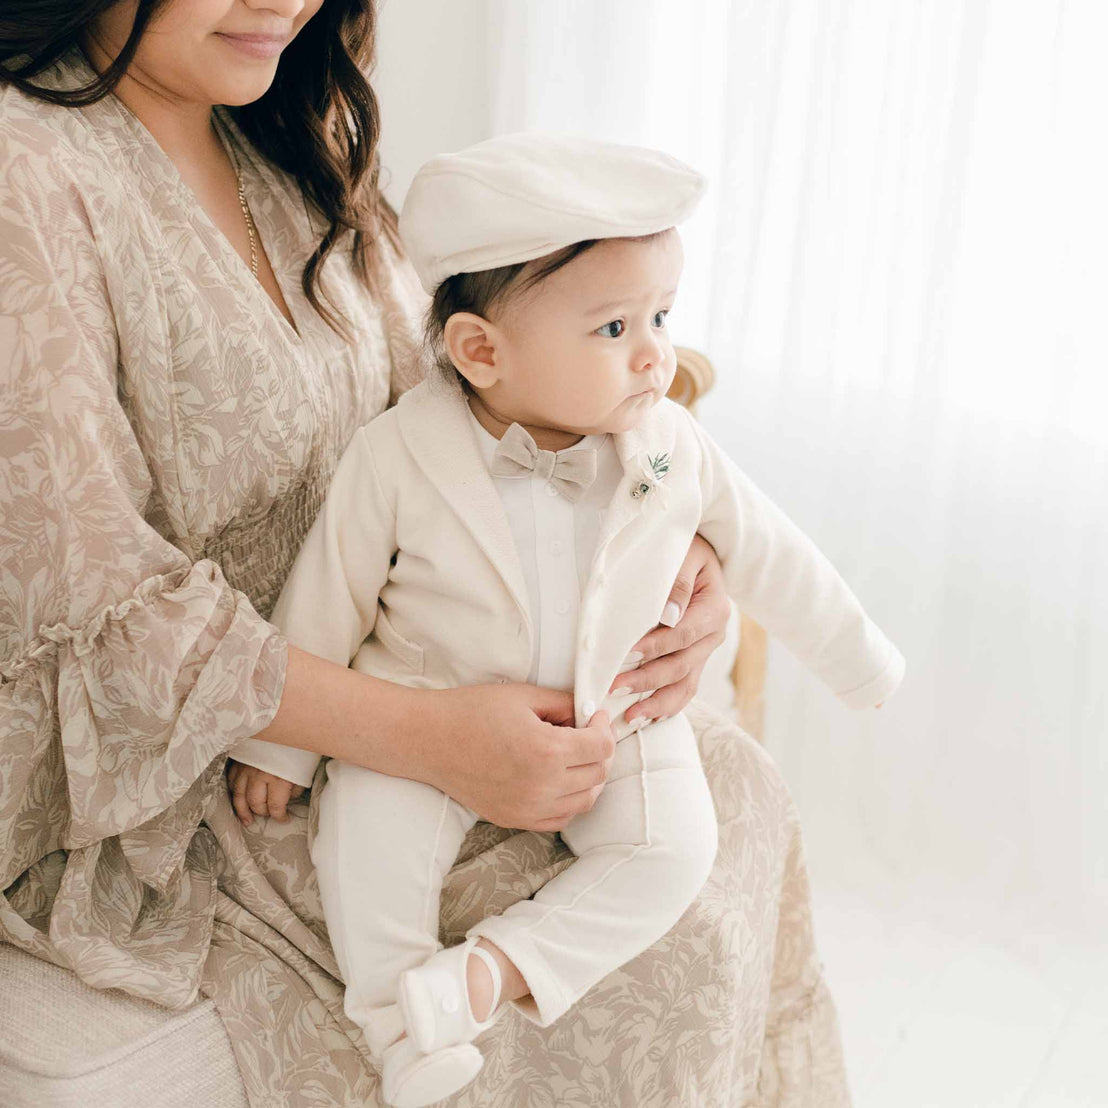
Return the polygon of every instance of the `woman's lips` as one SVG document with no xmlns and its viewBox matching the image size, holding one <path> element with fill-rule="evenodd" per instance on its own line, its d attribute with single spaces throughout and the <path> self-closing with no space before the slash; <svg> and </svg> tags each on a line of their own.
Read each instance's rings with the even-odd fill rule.
<svg viewBox="0 0 1108 1108">
<path fill-rule="evenodd" d="M 259 59 L 271 59 L 278 56 L 291 40 L 288 36 L 279 36 L 256 34 L 238 34 L 222 32 L 217 32 L 218 36 L 234 48 L 247 56 Z"/>
</svg>

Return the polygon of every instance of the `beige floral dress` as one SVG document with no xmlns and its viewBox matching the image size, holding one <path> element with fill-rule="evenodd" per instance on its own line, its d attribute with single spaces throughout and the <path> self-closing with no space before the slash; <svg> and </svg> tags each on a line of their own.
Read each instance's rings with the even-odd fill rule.
<svg viewBox="0 0 1108 1108">
<path fill-rule="evenodd" d="M 346 1016 L 306 848 L 308 806 L 288 824 L 239 827 L 222 782 L 226 748 L 268 724 L 281 697 L 286 644 L 266 618 L 350 434 L 419 378 L 418 329 L 424 298 L 407 264 L 386 252 L 370 297 L 341 256 L 325 266 L 326 291 L 352 324 L 353 342 L 337 336 L 308 305 L 298 279 L 320 231 L 293 184 L 232 135 L 256 225 L 297 326 L 289 326 L 141 124 L 113 97 L 81 110 L 53 106 L 0 89 L 0 940 L 75 971 L 86 982 L 183 1008 L 204 994 L 217 1002 L 253 1106 L 378 1104 L 377 1079 Z M 806 881 L 795 812 L 772 764 L 733 724 L 692 710 L 719 815 L 720 847 L 714 875 L 693 908 L 662 942 L 606 980 L 547 1031 L 508 1017 L 487 1038 L 485 1071 L 451 1104 L 489 1108 L 612 1106 L 838 1105 L 847 1102 L 835 1017 L 812 942 Z M 472 921 L 530 894 L 567 860 L 553 837 L 477 825 L 447 886 L 443 938 L 458 938 Z M 48 78 L 59 85 L 88 77 L 72 57 Z"/>
</svg>

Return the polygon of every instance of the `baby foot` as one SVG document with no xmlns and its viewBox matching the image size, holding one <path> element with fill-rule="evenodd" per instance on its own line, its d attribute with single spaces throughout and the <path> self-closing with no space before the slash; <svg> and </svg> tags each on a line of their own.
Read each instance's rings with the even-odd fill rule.
<svg viewBox="0 0 1108 1108">
<path fill-rule="evenodd" d="M 439 951 L 420 966 L 406 972 L 400 977 L 398 1001 L 408 1033 L 422 1051 L 429 1054 L 444 1047 L 469 1042 L 495 1022 L 501 989 L 500 970 L 493 956 L 477 945 L 477 938 L 471 938 L 457 946 Z M 469 961 L 471 954 L 485 963 L 491 983 L 491 990 L 480 989 L 482 996 L 474 996 L 474 1002 L 484 1017 L 493 1012 L 492 1017 L 478 1020 L 471 1005 L 469 985 Z"/>
<path fill-rule="evenodd" d="M 409 1036 L 400 1039 L 385 1050 L 381 1069 L 382 1083 L 382 1099 L 392 1108 L 424 1108 L 441 1100 L 457 1091 L 473 1080 L 483 1066 L 483 1057 L 476 1047 L 468 1043 L 451 1046 L 429 1053 L 422 1053 Z"/>
</svg>

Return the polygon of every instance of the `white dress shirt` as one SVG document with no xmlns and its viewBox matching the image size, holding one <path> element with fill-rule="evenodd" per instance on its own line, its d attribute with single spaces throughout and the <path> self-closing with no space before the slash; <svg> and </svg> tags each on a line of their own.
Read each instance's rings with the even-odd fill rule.
<svg viewBox="0 0 1108 1108">
<path fill-rule="evenodd" d="M 573 689 L 580 600 L 595 556 L 602 520 L 624 472 L 610 435 L 593 435 L 557 454 L 589 449 L 597 451 L 597 470 L 595 480 L 577 502 L 569 501 L 550 483 L 532 473 L 514 477 L 492 477 L 493 483 L 501 500 L 518 553 L 528 593 L 534 630 L 529 682 L 543 687 L 568 690 Z M 482 458 L 490 469 L 498 442 L 470 412 L 470 419 Z"/>
</svg>

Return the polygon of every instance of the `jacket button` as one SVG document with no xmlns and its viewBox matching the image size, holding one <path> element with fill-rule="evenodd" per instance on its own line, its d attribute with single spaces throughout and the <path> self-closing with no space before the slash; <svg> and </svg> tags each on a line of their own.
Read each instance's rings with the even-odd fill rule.
<svg viewBox="0 0 1108 1108">
<path fill-rule="evenodd" d="M 593 716 L 597 710 L 595 702 L 591 700 L 583 702 L 582 711 L 585 718 L 587 720 Z"/>
</svg>

